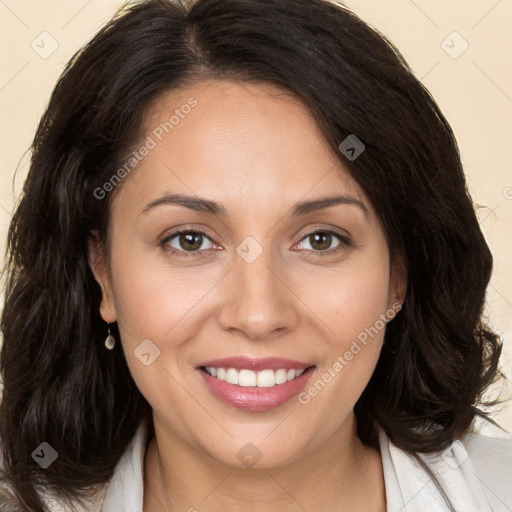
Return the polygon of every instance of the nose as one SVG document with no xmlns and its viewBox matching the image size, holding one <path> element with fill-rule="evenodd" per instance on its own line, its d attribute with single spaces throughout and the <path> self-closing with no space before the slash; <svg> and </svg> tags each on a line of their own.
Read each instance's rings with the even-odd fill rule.
<svg viewBox="0 0 512 512">
<path fill-rule="evenodd" d="M 297 307 L 298 300 L 287 282 L 287 273 L 280 264 L 272 258 L 271 250 L 267 249 L 262 252 L 254 261 L 250 262 L 236 254 L 234 258 L 234 266 L 224 285 L 226 294 L 218 318 L 223 329 L 245 337 L 253 341 L 266 340 L 293 330 L 297 326 L 299 318 Z"/>
</svg>

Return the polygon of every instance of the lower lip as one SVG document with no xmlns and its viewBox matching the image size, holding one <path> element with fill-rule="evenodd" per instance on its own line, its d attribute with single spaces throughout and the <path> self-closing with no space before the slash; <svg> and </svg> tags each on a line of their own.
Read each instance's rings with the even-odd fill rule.
<svg viewBox="0 0 512 512">
<path fill-rule="evenodd" d="M 309 367 L 302 375 L 292 380 L 285 383 L 266 388 L 261 388 L 254 386 L 243 387 L 226 382 L 213 377 L 203 370 L 198 368 L 198 370 L 204 381 L 213 394 L 229 405 L 239 409 L 257 412 L 272 409 L 282 405 L 301 392 L 310 376 L 314 371 L 316 367 Z"/>
</svg>

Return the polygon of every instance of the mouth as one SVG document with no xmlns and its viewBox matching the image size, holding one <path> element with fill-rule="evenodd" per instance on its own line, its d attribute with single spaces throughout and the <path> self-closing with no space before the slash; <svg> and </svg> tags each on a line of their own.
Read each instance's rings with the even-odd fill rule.
<svg viewBox="0 0 512 512">
<path fill-rule="evenodd" d="M 293 380 L 301 376 L 309 367 L 305 369 L 291 369 L 281 368 L 276 370 L 270 369 L 266 369 L 257 372 L 249 369 L 240 369 L 208 366 L 204 366 L 199 368 L 212 377 L 240 387 L 248 387 L 269 388 L 280 385 Z"/>
<path fill-rule="evenodd" d="M 241 357 L 227 358 L 204 362 L 196 367 L 203 381 L 214 396 L 233 407 L 255 412 L 264 411 L 281 406 L 299 393 L 316 369 L 315 365 L 282 358 L 265 358 L 257 359 L 243 356 Z"/>
</svg>

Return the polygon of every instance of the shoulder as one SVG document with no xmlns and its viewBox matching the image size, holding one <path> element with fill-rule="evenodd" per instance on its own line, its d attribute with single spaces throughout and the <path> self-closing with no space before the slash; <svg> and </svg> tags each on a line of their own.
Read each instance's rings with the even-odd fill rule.
<svg viewBox="0 0 512 512">
<path fill-rule="evenodd" d="M 433 508 L 437 511 L 448 511 L 447 499 L 455 510 L 463 510 L 467 512 L 511 512 L 512 505 L 512 436 L 493 437 L 476 433 L 466 434 L 462 439 L 454 441 L 446 450 L 430 453 L 407 453 L 391 443 L 382 431 L 379 436 L 389 511 L 394 512 L 401 509 L 410 512 L 422 511 Z"/>
<path fill-rule="evenodd" d="M 512 436 L 502 437 L 491 437 L 477 433 L 469 433 L 461 441 L 472 464 L 476 476 L 484 489 L 490 502 L 496 502 L 494 510 L 500 510 L 500 501 L 502 508 L 505 503 L 509 510 L 512 510 Z"/>
<path fill-rule="evenodd" d="M 101 508 L 101 512 L 119 512 L 120 509 L 124 512 L 142 512 L 143 508 L 144 466 L 145 454 L 151 437 L 151 433 L 147 426 L 142 422 L 128 447 L 117 465 L 113 476 L 108 485 L 104 499 Z"/>
<path fill-rule="evenodd" d="M 77 501 L 72 504 L 72 512 L 120 512 L 142 512 L 144 458 L 147 445 L 152 434 L 142 422 L 115 468 L 112 478 L 86 504 L 82 504 Z M 71 512 L 70 507 L 57 498 L 51 491 L 39 488 L 38 493 L 50 512 Z M 22 512 L 23 509 L 18 502 L 9 497 L 9 487 L 0 481 L 0 512 Z M 0 458 L 0 469 L 2 469 L 2 462 Z"/>
</svg>

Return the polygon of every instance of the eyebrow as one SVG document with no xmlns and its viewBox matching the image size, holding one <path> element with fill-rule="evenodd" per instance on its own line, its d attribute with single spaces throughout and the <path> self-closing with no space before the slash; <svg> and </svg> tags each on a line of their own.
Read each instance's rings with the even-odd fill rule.
<svg viewBox="0 0 512 512">
<path fill-rule="evenodd" d="M 222 204 L 203 198 L 178 194 L 167 194 L 151 202 L 144 207 L 141 213 L 146 213 L 150 210 L 158 206 L 165 205 L 179 205 L 189 209 L 203 213 L 207 213 L 222 217 L 228 217 L 227 211 Z M 333 195 L 320 198 L 314 200 L 297 202 L 293 207 L 291 211 L 291 216 L 295 217 L 304 215 L 337 205 L 345 205 L 358 207 L 364 213 L 367 218 L 368 210 L 364 203 L 357 199 L 349 196 L 339 195 Z"/>
</svg>

